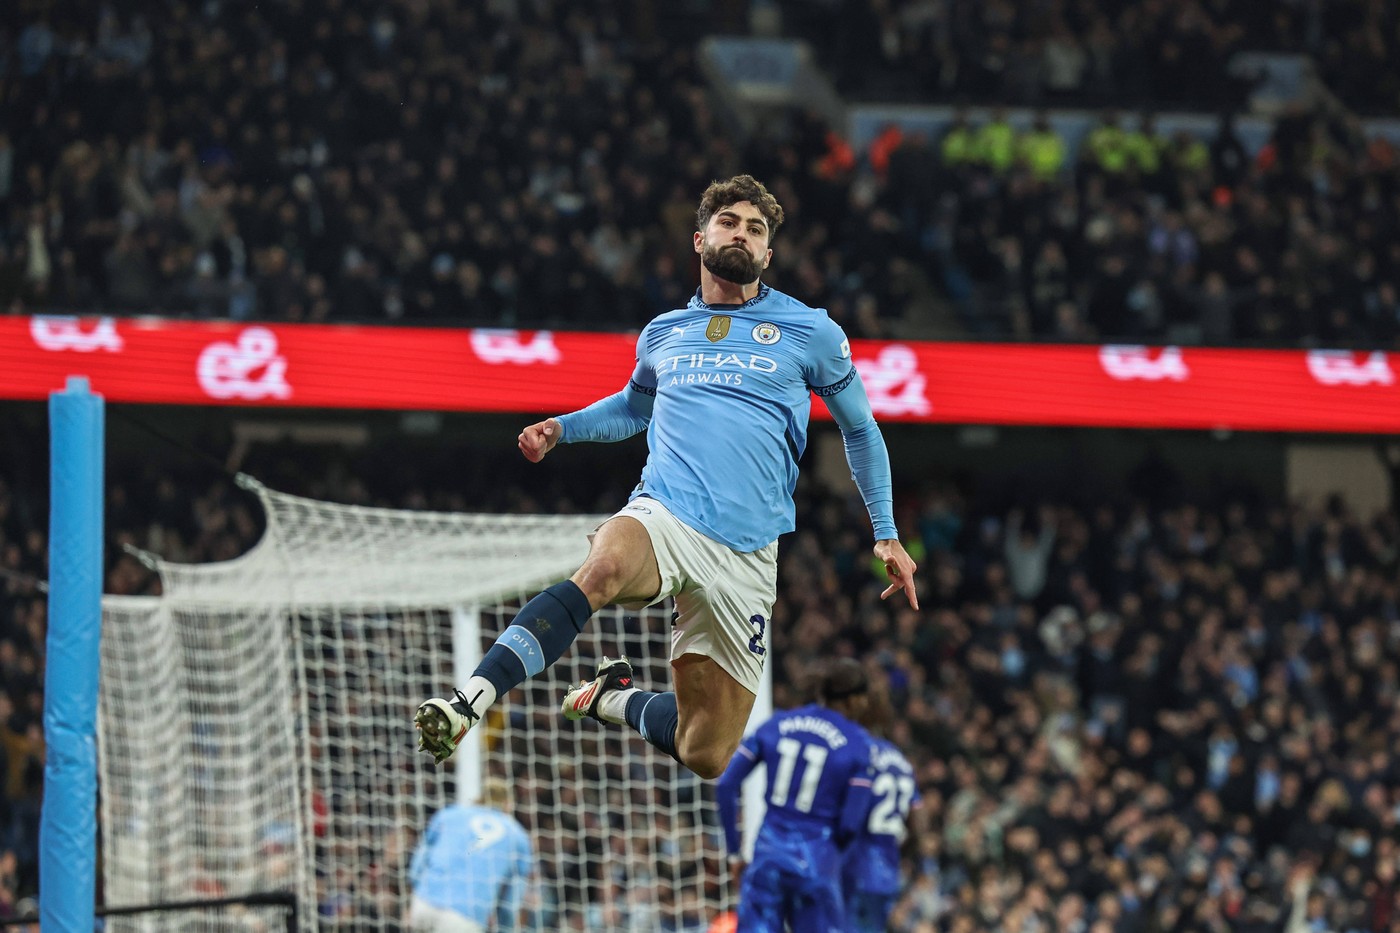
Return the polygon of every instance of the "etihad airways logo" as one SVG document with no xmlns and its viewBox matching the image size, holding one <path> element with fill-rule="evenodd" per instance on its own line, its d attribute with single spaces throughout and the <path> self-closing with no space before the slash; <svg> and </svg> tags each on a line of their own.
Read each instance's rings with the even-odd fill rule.
<svg viewBox="0 0 1400 933">
<path fill-rule="evenodd" d="M 718 352 L 712 354 L 700 352 L 673 355 L 658 361 L 656 368 L 659 385 L 672 386 L 688 384 L 741 385 L 746 372 L 772 373 L 777 371 L 778 363 L 771 358 L 755 354 L 741 354 Z"/>
<path fill-rule="evenodd" d="M 1190 372 L 1184 360 L 1181 348 L 1173 346 L 1164 347 L 1154 358 L 1154 350 L 1146 346 L 1136 345 L 1103 345 L 1099 351 L 1099 359 L 1102 367 L 1111 378 L 1121 381 L 1135 380 L 1152 381 L 1183 381 L 1189 378 Z"/>
<path fill-rule="evenodd" d="M 1395 376 L 1385 353 L 1377 351 L 1365 354 L 1358 360 L 1357 355 L 1350 351 L 1340 350 L 1315 350 L 1307 352 L 1307 368 L 1316 381 L 1326 386 L 1339 386 L 1394 385 Z"/>
</svg>

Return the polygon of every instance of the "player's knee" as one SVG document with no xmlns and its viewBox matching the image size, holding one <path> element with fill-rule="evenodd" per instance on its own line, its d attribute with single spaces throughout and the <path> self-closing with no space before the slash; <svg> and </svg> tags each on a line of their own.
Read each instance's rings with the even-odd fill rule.
<svg viewBox="0 0 1400 933">
<path fill-rule="evenodd" d="M 629 568 L 615 555 L 591 555 L 571 578 L 589 600 L 591 606 L 596 610 L 611 603 L 619 595 L 625 584 Z"/>
<path fill-rule="evenodd" d="M 683 763 L 702 779 L 713 780 L 723 775 L 735 750 L 710 744 L 691 743 L 688 748 L 685 742 L 678 751 Z"/>
<path fill-rule="evenodd" d="M 723 775 L 727 767 L 730 756 L 707 753 L 702 753 L 685 760 L 686 765 L 701 778 L 707 780 L 715 780 Z"/>
</svg>

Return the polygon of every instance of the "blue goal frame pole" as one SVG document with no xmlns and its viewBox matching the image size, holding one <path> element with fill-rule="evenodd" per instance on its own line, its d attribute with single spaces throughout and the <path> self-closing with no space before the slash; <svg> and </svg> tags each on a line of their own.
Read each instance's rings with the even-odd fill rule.
<svg viewBox="0 0 1400 933">
<path fill-rule="evenodd" d="M 44 702 L 44 733 L 47 750 L 40 832 L 40 924 L 45 933 L 90 933 L 94 930 L 97 821 L 97 720 L 102 591 L 104 419 L 103 398 L 91 392 L 86 377 L 69 376 L 65 391 L 50 394 L 49 405 L 51 460 L 48 623 Z"/>
</svg>

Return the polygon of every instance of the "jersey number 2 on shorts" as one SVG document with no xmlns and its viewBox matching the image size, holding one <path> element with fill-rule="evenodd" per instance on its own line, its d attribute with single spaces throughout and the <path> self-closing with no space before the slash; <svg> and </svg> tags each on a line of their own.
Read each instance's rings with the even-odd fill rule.
<svg viewBox="0 0 1400 933">
<path fill-rule="evenodd" d="M 757 627 L 757 632 L 749 639 L 749 650 L 754 653 L 760 656 L 766 655 L 766 648 L 764 642 L 764 638 L 766 627 L 766 622 L 765 617 L 759 614 L 755 614 L 749 618 L 750 624 Z"/>
</svg>

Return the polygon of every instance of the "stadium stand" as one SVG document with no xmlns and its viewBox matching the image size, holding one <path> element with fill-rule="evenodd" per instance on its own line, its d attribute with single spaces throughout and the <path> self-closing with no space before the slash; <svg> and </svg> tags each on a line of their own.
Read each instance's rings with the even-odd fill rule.
<svg viewBox="0 0 1400 933">
<path fill-rule="evenodd" d="M 766 180 L 801 223 L 779 245 L 773 278 L 834 315 L 856 336 L 965 334 L 1021 339 L 1388 344 L 1400 333 L 1400 255 L 1393 243 L 1398 160 L 1384 138 L 1367 138 L 1350 112 L 1331 106 L 1281 113 L 1266 147 L 1246 152 L 1225 121 L 1214 135 L 1166 137 L 1106 121 L 1085 152 L 1058 154 L 1053 133 L 1020 133 L 994 119 L 939 140 L 891 140 L 857 153 L 819 117 L 793 113 L 760 139 L 738 138 L 707 91 L 688 42 L 664 42 L 683 19 L 676 11 L 638 18 L 616 1 L 568 11 L 562 3 L 289 3 L 269 8 L 227 3 L 115 5 L 84 1 L 56 6 L 19 2 L 0 16 L 0 116 L 17 132 L 0 133 L 0 307 L 272 320 L 446 322 L 513 326 L 627 327 L 688 296 L 695 257 L 683 250 L 695 189 L 742 168 Z M 1032 19 L 1013 4 L 845 4 L 783 3 L 783 23 L 812 37 L 835 73 L 908 72 L 911 61 L 939 64 L 924 99 L 1014 101 L 986 58 L 1035 62 L 1014 48 L 1090 47 L 1112 65 L 1087 84 L 1092 102 L 1130 108 L 1190 105 L 1228 113 L 1239 101 L 1217 99 L 1225 56 L 1248 36 L 1270 48 L 1313 49 L 1316 30 L 1327 29 L 1322 59 L 1368 80 L 1339 80 L 1394 104 L 1394 60 L 1374 70 L 1349 51 L 1390 15 L 1376 3 L 1336 3 L 1315 14 L 1222 1 L 1209 4 L 1080 4 Z"/>
<path fill-rule="evenodd" d="M 1400 41 L 1394 8 L 1378 0 L 1352 0 L 1323 4 L 1259 4 L 1241 0 L 1136 3 L 1125 0 L 1035 4 L 951 0 L 947 2 L 818 4 L 784 4 L 785 22 L 816 45 L 838 75 L 843 91 L 859 100 L 961 100 L 1008 104 L 1152 107 L 1213 112 L 1240 108 L 1256 76 L 1230 66 L 1238 53 L 1263 52 L 1311 55 L 1323 83 L 1357 112 L 1393 115 L 1400 100 L 1400 75 L 1395 64 Z"/>
<path fill-rule="evenodd" d="M 1128 129 L 1113 111 L 1106 111 L 1084 140 L 1075 163 L 1055 164 L 1062 154 L 1051 125 L 1041 120 L 1027 134 L 1018 133 L 995 114 L 981 125 L 957 121 L 939 142 L 903 135 L 891 145 L 883 190 L 894 234 L 910 260 L 931 271 L 970 333 L 1080 341 L 1103 337 L 1214 344 L 1234 343 L 1391 345 L 1400 332 L 1391 223 L 1397 164 L 1388 142 L 1363 139 L 1355 119 L 1339 112 L 1318 113 L 1295 109 L 1280 116 L 1266 145 L 1251 156 L 1224 118 L 1210 142 L 1179 131 L 1169 137 L 1156 131 L 1149 117 Z"/>
<path fill-rule="evenodd" d="M 776 622 L 776 706 L 799 702 L 795 673 L 831 651 L 870 658 L 871 671 L 898 711 L 893 736 L 915 764 L 926 803 L 906 866 L 910 883 L 893 920 L 898 931 L 975 930 L 1000 916 L 1062 929 L 1276 929 L 1293 912 L 1324 929 L 1393 930 L 1400 786 L 1393 764 L 1400 744 L 1400 525 L 1393 514 L 1357 516 L 1342 501 L 1282 504 L 1243 490 L 1228 496 L 1193 494 L 1159 465 L 1142 468 L 1133 494 L 1121 500 L 1087 493 L 1078 501 L 1022 501 L 934 479 L 901 505 L 901 524 L 922 556 L 924 616 L 877 600 L 881 584 L 869 562 L 859 504 L 810 485 L 801 490 L 798 534 L 784 541 Z M 0 487 L 0 552 L 6 572 L 0 609 L 7 767 L 0 841 L 0 906 L 34 890 L 43 625 L 44 603 L 29 581 L 45 574 L 44 493 L 29 484 Z M 126 540 L 189 560 L 221 559 L 243 551 L 258 533 L 258 518 L 241 492 L 204 474 L 124 464 L 111 476 L 108 592 L 144 592 L 152 578 L 114 545 Z M 355 459 L 270 458 L 260 466 L 289 489 L 341 501 L 421 507 L 572 511 L 603 493 L 574 484 L 531 490 L 496 483 L 458 486 L 396 476 L 394 450 Z"/>
</svg>

